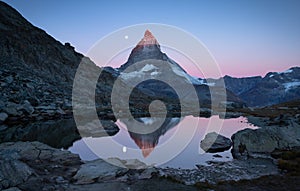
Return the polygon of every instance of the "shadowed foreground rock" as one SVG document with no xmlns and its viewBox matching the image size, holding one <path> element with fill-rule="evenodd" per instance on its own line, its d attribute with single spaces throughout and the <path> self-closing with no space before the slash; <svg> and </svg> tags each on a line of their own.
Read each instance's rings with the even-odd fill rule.
<svg viewBox="0 0 300 191">
<path fill-rule="evenodd" d="M 23 190 L 48 190 L 52 188 L 57 189 L 61 188 L 63 189 L 67 187 L 67 183 L 78 169 L 81 163 L 80 159 L 77 155 L 70 153 L 70 152 L 52 148 L 39 142 L 17 142 L 15 143 L 9 142 L 0 144 L 0 189 L 12 187 L 17 187 Z"/>
</svg>

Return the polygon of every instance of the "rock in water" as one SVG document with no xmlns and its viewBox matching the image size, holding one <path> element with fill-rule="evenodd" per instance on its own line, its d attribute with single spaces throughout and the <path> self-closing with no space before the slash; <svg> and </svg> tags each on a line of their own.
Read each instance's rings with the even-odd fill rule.
<svg viewBox="0 0 300 191">
<path fill-rule="evenodd" d="M 222 152 L 231 148 L 232 143 L 230 139 L 218 134 L 215 132 L 210 132 L 212 133 L 208 133 L 202 141 L 201 140 L 200 146 L 205 152 L 214 153 L 218 152 Z"/>
</svg>

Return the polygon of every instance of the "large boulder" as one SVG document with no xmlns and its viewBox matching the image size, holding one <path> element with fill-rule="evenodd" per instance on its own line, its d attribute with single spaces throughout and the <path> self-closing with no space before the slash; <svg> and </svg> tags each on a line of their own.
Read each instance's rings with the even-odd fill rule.
<svg viewBox="0 0 300 191">
<path fill-rule="evenodd" d="M 251 130 L 253 129 L 247 129 L 240 131 L 236 133 L 232 136 L 233 146 L 232 153 L 234 158 L 239 158 L 239 159 L 243 158 L 254 157 L 270 157 L 271 152 L 276 149 L 283 150 L 289 150 L 300 146 L 300 125 L 292 121 L 289 121 L 289 125 L 281 127 L 279 126 L 271 126 L 263 127 L 259 129 Z"/>
<path fill-rule="evenodd" d="M 208 133 L 202 141 L 201 140 L 200 146 L 205 152 L 214 153 L 218 152 L 222 152 L 231 148 L 232 143 L 230 139 L 218 134 L 215 132 L 210 132 L 212 133 Z"/>
</svg>

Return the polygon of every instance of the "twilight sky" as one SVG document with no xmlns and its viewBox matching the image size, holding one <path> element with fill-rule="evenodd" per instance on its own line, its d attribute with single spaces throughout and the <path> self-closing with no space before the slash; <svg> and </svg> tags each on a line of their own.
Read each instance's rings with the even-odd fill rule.
<svg viewBox="0 0 300 191">
<path fill-rule="evenodd" d="M 300 66 L 300 1 L 278 1 L 274 0 L 230 1 L 175 1 L 167 0 L 161 1 L 157 0 L 147 1 L 83 1 L 33 0 L 29 1 L 21 0 L 3 0 L 19 11 L 30 22 L 44 30 L 62 43 L 69 42 L 80 52 L 85 54 L 93 44 L 106 35 L 120 28 L 135 24 L 148 23 L 161 23 L 176 26 L 190 33 L 203 42 L 215 58 L 221 69 L 222 74 L 239 77 L 243 76 L 264 75 L 270 71 L 283 71 L 292 66 Z"/>
</svg>

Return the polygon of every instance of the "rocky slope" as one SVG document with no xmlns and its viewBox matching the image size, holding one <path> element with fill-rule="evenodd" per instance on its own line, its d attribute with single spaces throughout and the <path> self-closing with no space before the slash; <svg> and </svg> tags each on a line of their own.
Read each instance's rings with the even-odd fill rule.
<svg viewBox="0 0 300 191">
<path fill-rule="evenodd" d="M 85 74 L 85 76 L 91 76 L 100 73 L 100 68 L 96 66 L 93 62 L 79 53 L 77 53 L 69 43 L 63 44 L 54 39 L 44 31 L 32 25 L 14 9 L 5 3 L 0 1 L 0 111 L 0 142 L 25 140 L 30 141 L 37 140 L 48 144 L 55 147 L 62 147 L 66 148 L 71 145 L 73 141 L 80 138 L 72 113 L 72 91 L 75 74 L 80 62 L 85 67 L 89 69 Z M 108 92 L 115 77 L 115 70 L 110 70 L 110 67 L 103 70 L 99 80 L 97 92 L 106 95 L 102 92 Z M 112 121 L 101 121 L 104 125 L 103 129 L 97 129 L 97 133 L 91 129 L 88 135 L 95 132 L 95 136 L 107 136 L 107 133 L 112 135 L 119 131 L 117 127 L 111 125 Z M 90 86 L 93 84 L 88 77 L 84 78 L 85 86 Z M 84 92 L 84 89 L 79 92 L 82 96 L 88 97 L 90 92 Z M 105 110 L 104 118 L 110 113 Z M 101 106 L 107 100 L 100 102 Z"/>
<path fill-rule="evenodd" d="M 0 110 L 8 115 L 8 121 L 19 121 L 23 118 L 31 118 L 35 120 L 42 118 L 56 118 L 71 111 L 71 98 L 73 79 L 77 68 L 83 56 L 75 51 L 68 43 L 64 45 L 57 41 L 42 30 L 32 25 L 15 10 L 3 2 L 0 2 L 0 43 L 1 47 L 0 52 L 0 94 L 1 98 Z"/>
<path fill-rule="evenodd" d="M 99 75 L 101 70 L 90 60 L 79 53 L 68 43 L 63 44 L 59 42 L 42 30 L 32 25 L 14 9 L 3 2 L 0 2 L 0 67 L 0 124 L 4 123 L 9 126 L 22 123 L 27 123 L 30 121 L 36 121 L 72 117 L 72 91 L 75 74 L 80 63 L 87 68 L 84 75 L 84 86 L 89 87 L 93 85 L 90 77 L 94 75 Z M 97 92 L 104 95 L 109 94 L 113 83 L 117 75 L 116 71 L 110 68 L 104 68 L 98 81 Z M 79 93 L 82 97 L 89 98 L 90 92 L 85 92 L 83 88 Z M 99 107 L 104 106 L 108 99 L 101 100 Z M 109 113 L 109 109 L 104 108 L 105 114 Z"/>
</svg>

